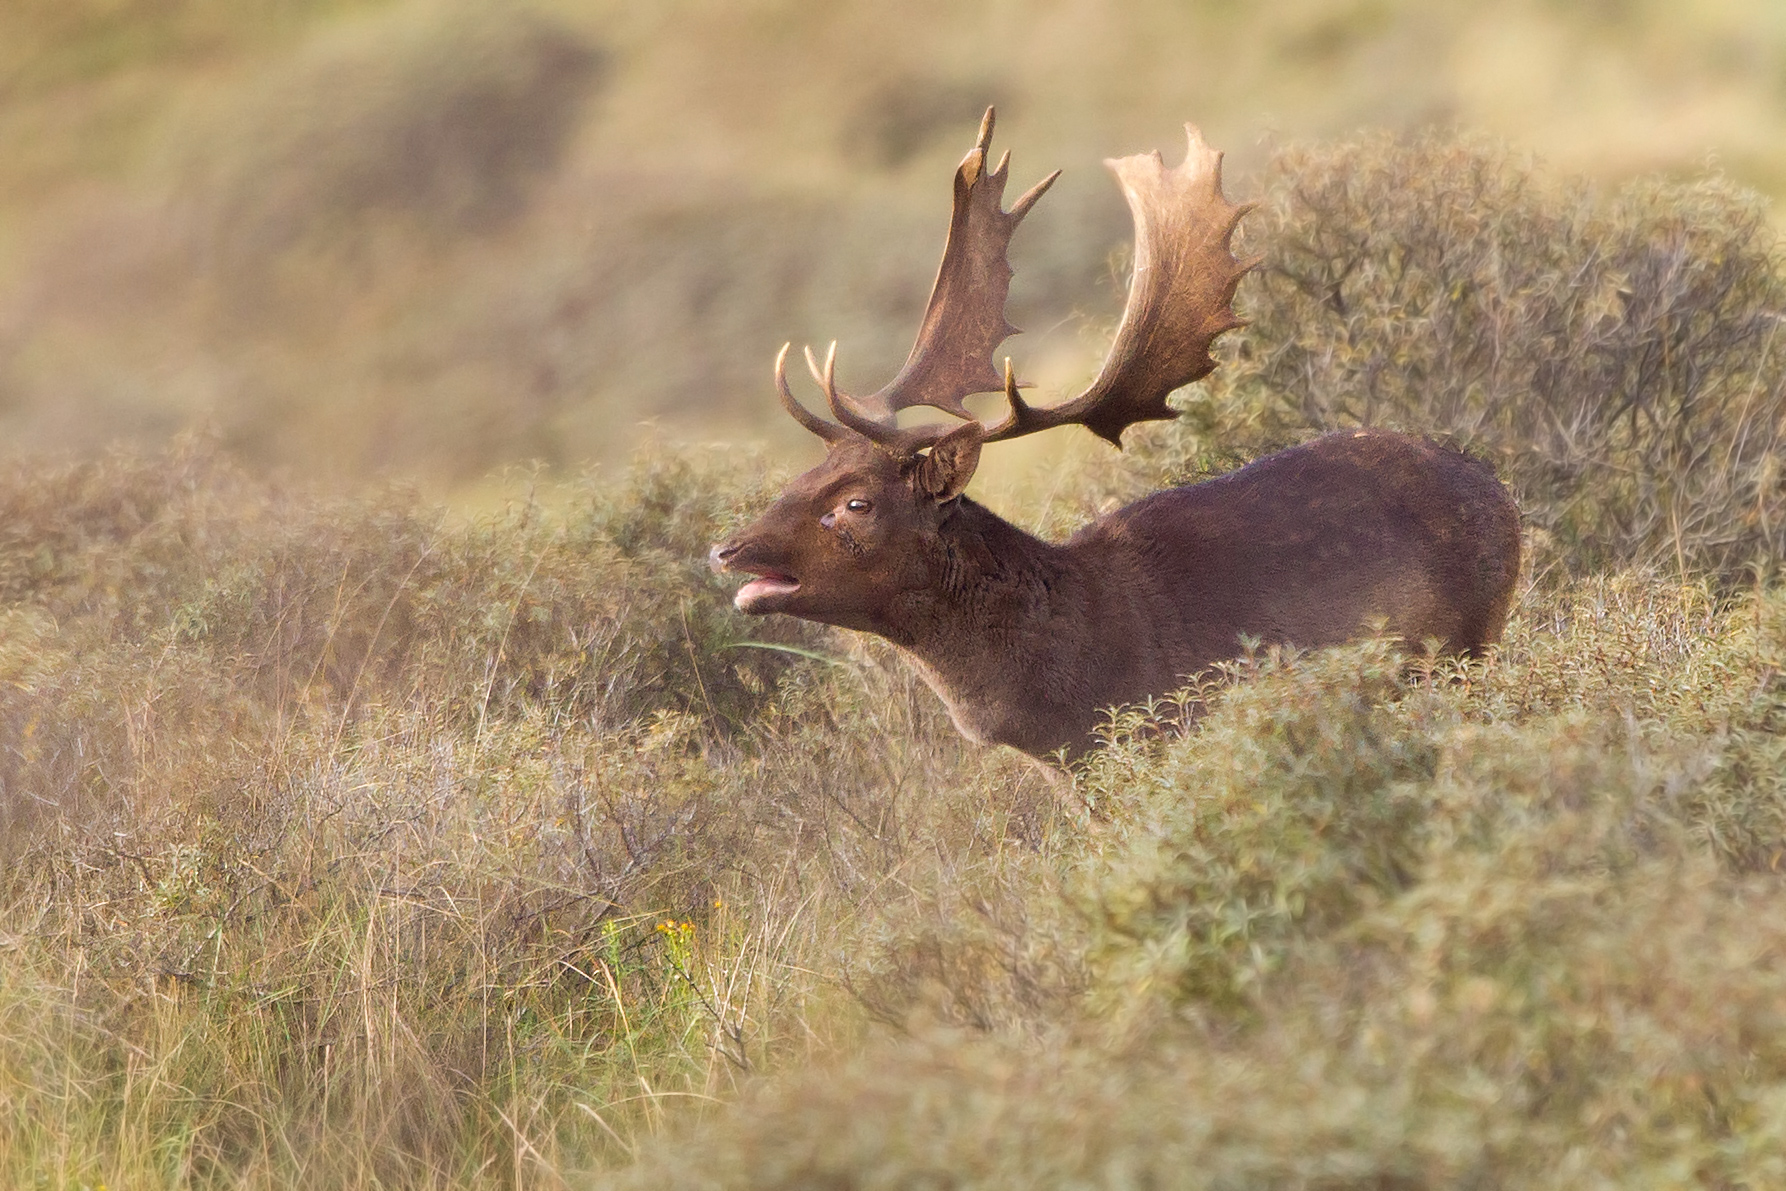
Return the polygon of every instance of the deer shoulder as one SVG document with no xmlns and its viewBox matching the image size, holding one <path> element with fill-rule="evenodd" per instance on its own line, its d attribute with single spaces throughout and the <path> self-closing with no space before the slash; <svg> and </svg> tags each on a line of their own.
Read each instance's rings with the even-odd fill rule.
<svg viewBox="0 0 1786 1191">
<path fill-rule="evenodd" d="M 1090 523 L 1064 543 L 1043 542 L 963 495 L 985 446 L 1059 426 L 1080 425 L 1119 447 L 1128 425 L 1174 416 L 1167 395 L 1213 370 L 1212 340 L 1239 325 L 1231 305 L 1239 280 L 1255 263 L 1234 258 L 1230 238 L 1246 210 L 1223 197 L 1219 155 L 1189 125 L 1186 161 L 1168 170 L 1157 153 L 1109 161 L 1134 215 L 1136 238 L 1130 294 L 1108 358 L 1086 391 L 1054 406 L 1030 406 L 1007 358 L 1001 375 L 991 357 L 1013 330 L 1004 317 L 1010 236 L 1056 175 L 1049 175 L 1005 210 L 1006 159 L 988 169 L 993 112 L 955 176 L 953 211 L 942 263 L 911 355 L 887 387 L 861 398 L 840 392 L 835 381 L 835 343 L 823 363 L 805 353 L 833 420 L 810 413 L 791 394 L 783 347 L 773 373 L 784 409 L 826 444 L 825 461 L 794 480 L 759 521 L 710 552 L 714 569 L 749 575 L 734 600 L 748 614 L 785 614 L 883 636 L 903 649 L 970 739 L 1015 747 L 1035 757 L 1084 751 L 1108 707 L 1164 694 L 1240 649 L 1242 637 L 1309 648 L 1340 642 L 1382 625 L 1404 639 L 1469 654 L 1499 640 L 1519 570 L 1518 509 L 1488 468 L 1458 451 L 1374 429 L 1342 432 L 1278 453 L 1211 481 L 1161 491 Z M 964 397 L 1002 390 L 1007 412 L 990 427 L 970 414 Z M 959 421 L 899 428 L 897 412 L 924 404 Z"/>
</svg>

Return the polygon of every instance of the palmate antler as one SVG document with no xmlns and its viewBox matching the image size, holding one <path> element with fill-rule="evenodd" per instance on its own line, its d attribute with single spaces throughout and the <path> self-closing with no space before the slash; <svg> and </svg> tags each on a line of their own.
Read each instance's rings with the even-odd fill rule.
<svg viewBox="0 0 1786 1191">
<path fill-rule="evenodd" d="M 1010 164 L 1008 151 L 993 169 L 986 168 L 996 112 L 988 107 L 975 144 L 956 171 L 950 229 L 934 286 L 913 348 L 901 370 L 887 386 L 856 403 L 872 416 L 889 418 L 899 410 L 918 405 L 929 405 L 961 418 L 973 417 L 962 402 L 967 395 L 998 390 L 1003 382 L 991 363 L 995 348 L 1018 330 L 1008 323 L 1003 312 L 1013 271 L 1008 261 L 1008 244 L 1019 223 L 1059 176 L 1058 169 L 1025 192 L 1007 213 L 1001 206 Z"/>
<path fill-rule="evenodd" d="M 915 405 L 930 405 L 966 420 L 974 417 L 961 401 L 968 394 L 1004 390 L 1010 408 L 1003 421 L 984 431 L 984 442 L 1002 441 L 1060 425 L 1079 424 L 1120 447 L 1122 431 L 1136 422 L 1174 418 L 1165 397 L 1214 369 L 1209 348 L 1219 334 L 1242 325 L 1231 309 L 1239 279 L 1259 262 L 1236 260 L 1231 251 L 1232 232 L 1251 205 L 1231 205 L 1221 193 L 1221 154 L 1208 146 L 1194 127 L 1186 124 L 1189 146 L 1185 161 L 1169 171 L 1158 152 L 1109 160 L 1131 209 L 1135 227 L 1134 270 L 1123 318 L 1100 374 L 1082 394 L 1057 406 L 1035 408 L 1022 401 L 1008 358 L 1002 379 L 992 368 L 991 353 L 1012 332 L 1003 311 L 1011 274 L 1005 251 L 1016 225 L 1059 173 L 1026 192 L 1009 213 L 1000 210 L 1008 155 L 993 172 L 983 170 L 994 119 L 989 108 L 978 141 L 956 174 L 954 215 L 943 263 L 913 351 L 896 378 L 876 394 L 862 401 L 839 393 L 834 383 L 835 343 L 822 370 L 808 348 L 806 359 L 838 424 L 828 423 L 799 407 L 786 383 L 784 347 L 776 362 L 776 380 L 784 405 L 802 424 L 828 441 L 859 434 L 896 453 L 909 455 L 934 444 L 955 427 L 945 424 L 895 429 L 892 414 Z"/>
</svg>

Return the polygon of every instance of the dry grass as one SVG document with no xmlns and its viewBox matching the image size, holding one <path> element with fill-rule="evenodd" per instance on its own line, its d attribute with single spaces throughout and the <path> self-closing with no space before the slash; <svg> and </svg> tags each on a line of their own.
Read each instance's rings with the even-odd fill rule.
<svg viewBox="0 0 1786 1191">
<path fill-rule="evenodd" d="M 767 1086 L 729 1117 L 661 1147 L 616 1185 L 662 1187 L 953 1186 L 1392 1187 L 1769 1186 L 1786 1170 L 1780 1115 L 1782 967 L 1778 753 L 1786 604 L 1776 592 L 1719 609 L 1702 593 L 1631 575 L 1576 583 L 1558 597 L 1527 602 L 1492 667 L 1409 669 L 1377 643 L 1311 657 L 1249 659 L 1199 729 L 1182 739 L 1123 735 L 1084 775 L 1112 817 L 1107 834 L 1060 858 L 1059 894 L 1038 881 L 1027 920 L 961 914 L 977 936 L 945 943 L 937 982 L 914 998 L 909 1034 L 828 1069 Z M 1041 920 L 1063 996 L 1025 1001 L 1024 966 L 983 963 L 985 954 L 1034 955 Z M 989 998 L 1000 1013 L 951 1011 Z"/>
<path fill-rule="evenodd" d="M 774 14 L 741 8 L 681 43 L 604 10 L 608 41 L 565 11 L 496 31 L 435 12 L 284 8 L 286 23 L 251 28 L 234 5 L 122 6 L 159 34 L 107 44 L 100 10 L 9 9 L 3 20 L 69 49 L 11 92 L 106 106 L 132 77 L 243 98 L 235 136 L 266 155 L 171 153 L 179 222 L 139 224 L 102 202 L 87 252 L 145 244 L 116 271 L 33 273 L 43 286 L 13 306 L 0 379 L 10 416 L 235 409 L 226 446 L 202 435 L 163 448 L 0 463 L 0 1185 L 80 1187 L 1774 1186 L 1786 1175 L 1786 599 L 1779 588 L 1782 262 L 1760 206 L 1724 182 L 1644 182 L 1613 193 L 1548 177 L 1480 142 L 1380 137 L 1276 151 L 1250 233 L 1269 255 L 1221 380 L 1192 394 L 1184 418 L 1063 477 L 1026 516 L 1055 530 L 1108 502 L 1337 424 L 1385 420 L 1489 452 L 1521 492 L 1535 568 L 1502 651 L 1469 667 L 1393 654 L 1382 642 L 1303 657 L 1258 654 L 1202 691 L 1214 709 L 1188 734 L 1144 707 L 1077 774 L 1096 826 L 1067 815 L 1018 759 L 961 742 L 931 698 L 885 648 L 846 635 L 735 617 L 705 547 L 775 489 L 760 461 L 713 449 L 646 450 L 626 472 L 556 480 L 519 473 L 476 517 L 401 489 L 268 479 L 256 464 L 346 451 L 471 469 L 541 442 L 575 454 L 583 441 L 558 433 L 605 361 L 623 360 L 612 393 L 723 389 L 743 343 L 845 292 L 851 306 L 814 332 L 865 330 L 862 368 L 897 353 L 932 256 L 900 260 L 861 283 L 842 245 L 882 244 L 909 221 L 903 199 L 864 209 L 832 158 L 846 154 L 894 192 L 931 196 L 956 145 L 939 131 L 984 83 L 978 58 L 926 57 L 928 32 L 882 45 L 891 77 L 845 79 L 826 119 L 768 120 L 802 101 L 746 83 Z M 1310 87 L 1348 79 L 1410 28 L 1371 17 L 1395 6 L 1292 5 L 1247 20 L 1283 23 Z M 430 136 L 418 96 L 493 95 L 492 110 L 525 121 L 567 110 L 514 156 L 478 137 Z M 1094 293 L 1111 229 L 1094 204 L 1064 196 L 1053 295 Z M 723 148 L 743 125 L 819 135 L 782 173 L 741 189 Z M 315 173 L 280 174 L 348 114 L 368 145 L 421 137 L 418 175 L 346 148 Z M 667 77 L 702 77 L 712 116 L 687 142 L 663 138 Z M 167 245 L 211 244 L 219 269 L 190 288 L 116 287 L 155 280 Z M 349 81 L 277 138 L 249 98 Z M 847 5 L 814 33 L 839 81 L 873 23 Z M 1025 54 L 1098 54 L 1070 12 L 1024 41 Z M 1091 72 L 1086 88 L 1167 88 L 1178 61 Z M 167 325 L 208 346 L 181 365 L 135 368 Z M 678 358 L 645 333 L 718 324 L 712 344 Z M 1477 27 L 1463 8 L 1436 8 L 1417 46 Z M 211 302 L 244 279 L 288 320 Z M 397 47 L 410 87 L 378 85 L 379 49 Z M 611 196 L 592 232 L 572 197 Z M 1224 71 L 1256 67 L 1266 50 L 1221 55 Z"/>
<path fill-rule="evenodd" d="M 847 1041 L 855 1017 L 830 1009 L 835 944 L 876 917 L 890 887 L 1041 837 L 1043 788 L 1000 757 L 971 757 L 890 657 L 736 619 L 706 577 L 697 548 L 756 499 L 703 455 L 643 462 L 626 483 L 579 488 L 553 512 L 529 502 L 467 525 L 404 495 L 328 502 L 255 484 L 198 442 L 165 456 L 14 469 L 0 488 L 7 584 L 0 716 L 7 974 L 0 995 L 0 1180 L 145 1186 L 223 1183 L 429 1186 L 540 1178 L 628 1152 L 676 1106 L 729 1094 L 741 1077 Z M 988 803 L 974 789 L 986 779 L 1003 791 Z"/>
<path fill-rule="evenodd" d="M 253 481 L 197 440 L 164 455 L 16 465 L 0 486 L 5 630 L 0 653 L 0 804 L 7 816 L 0 896 L 0 1180 L 27 1186 L 557 1186 L 1066 1185 L 1134 1179 L 1175 1186 L 1768 1185 L 1782 1162 L 1779 921 L 1786 599 L 1770 588 L 1732 594 L 1643 572 L 1591 575 L 1530 589 L 1490 663 L 1407 663 L 1378 642 L 1307 657 L 1250 656 L 1205 690 L 1215 709 L 1186 735 L 1131 710 L 1078 778 L 1103 823 L 1087 832 L 1016 757 L 969 748 L 886 650 L 732 617 L 698 550 L 770 490 L 702 453 L 646 457 L 629 473 L 465 522 L 400 492 L 330 500 Z"/>
</svg>

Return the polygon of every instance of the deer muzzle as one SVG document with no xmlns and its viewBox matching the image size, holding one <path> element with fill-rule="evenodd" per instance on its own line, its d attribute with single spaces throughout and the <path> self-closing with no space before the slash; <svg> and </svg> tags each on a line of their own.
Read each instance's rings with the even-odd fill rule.
<svg viewBox="0 0 1786 1191">
<path fill-rule="evenodd" d="M 710 551 L 709 563 L 715 573 L 738 572 L 754 576 L 743 585 L 734 596 L 734 606 L 748 614 L 761 614 L 779 610 L 778 605 L 799 591 L 800 585 L 797 579 L 786 571 L 759 558 L 750 541 L 715 544 Z"/>
</svg>

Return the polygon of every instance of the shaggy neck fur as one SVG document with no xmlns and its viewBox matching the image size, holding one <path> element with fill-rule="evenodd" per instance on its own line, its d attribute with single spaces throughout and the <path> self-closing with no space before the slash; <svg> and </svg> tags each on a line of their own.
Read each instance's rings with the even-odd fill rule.
<svg viewBox="0 0 1786 1191">
<path fill-rule="evenodd" d="M 1060 709 L 1085 682 L 1085 614 L 1095 602 L 1090 584 L 1069 549 L 1039 540 L 964 497 L 939 528 L 928 559 L 929 583 L 895 597 L 874 630 L 907 651 L 930 687 L 944 700 L 957 727 L 971 739 L 1045 753 L 1070 742 L 1060 736 Z"/>
</svg>

